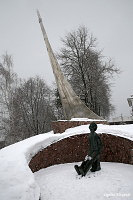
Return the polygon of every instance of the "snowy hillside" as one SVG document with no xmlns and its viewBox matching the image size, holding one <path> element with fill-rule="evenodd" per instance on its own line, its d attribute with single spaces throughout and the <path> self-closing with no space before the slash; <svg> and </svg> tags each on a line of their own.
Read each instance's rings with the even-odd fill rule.
<svg viewBox="0 0 133 200">
<path fill-rule="evenodd" d="M 77 127 L 66 130 L 67 131 L 62 134 L 58 134 L 54 135 L 53 132 L 48 133 L 39 135 L 25 140 L 0 150 L 0 199 L 3 200 L 19 200 L 17 199 L 26 200 L 38 200 L 40 195 L 40 188 L 35 179 L 34 174 L 33 174 L 28 166 L 28 163 L 35 153 L 36 153 L 40 150 L 48 146 L 52 143 L 67 137 L 77 134 L 83 134 L 89 132 L 88 125 L 83 125 L 78 127 Z M 133 125 L 110 126 L 108 125 L 98 125 L 98 128 L 97 133 L 106 133 L 116 135 L 127 138 L 133 141 Z M 87 183 L 83 181 L 83 185 L 86 184 L 90 184 L 88 183 Z M 129 168 L 133 169 L 133 165 L 132 167 L 131 164 Z M 80 180 L 76 180 L 81 184 Z M 111 181 L 113 181 L 113 175 Z M 88 189 L 86 192 L 89 193 Z M 106 174 L 106 168 L 105 170 L 104 174 L 105 172 Z M 126 173 L 122 171 L 121 173 Z M 72 178 L 73 176 L 73 171 L 72 173 Z M 104 163 L 103 166 L 104 168 Z M 75 179 L 74 182 L 75 184 Z"/>
</svg>

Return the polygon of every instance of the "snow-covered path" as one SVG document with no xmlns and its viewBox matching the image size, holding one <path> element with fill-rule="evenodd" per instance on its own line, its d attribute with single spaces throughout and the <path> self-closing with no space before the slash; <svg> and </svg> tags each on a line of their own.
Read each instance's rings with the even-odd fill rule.
<svg viewBox="0 0 133 200">
<path fill-rule="evenodd" d="M 41 189 L 41 200 L 98 200 L 96 199 L 103 200 L 107 199 L 112 200 L 133 200 L 133 166 L 125 164 L 119 163 L 113 163 L 103 162 L 101 164 L 102 170 L 98 172 L 93 173 L 89 171 L 86 177 L 81 177 L 77 175 L 73 167 L 75 163 L 63 164 L 52 166 L 41 170 L 35 173 L 35 178 L 39 185 Z"/>
</svg>

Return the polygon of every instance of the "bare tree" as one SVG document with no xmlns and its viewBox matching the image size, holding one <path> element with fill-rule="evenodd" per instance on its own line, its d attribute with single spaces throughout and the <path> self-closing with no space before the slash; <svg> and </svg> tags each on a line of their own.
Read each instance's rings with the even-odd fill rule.
<svg viewBox="0 0 133 200">
<path fill-rule="evenodd" d="M 11 133 L 7 138 L 7 143 L 13 143 L 32 136 L 42 133 L 47 132 L 51 130 L 51 121 L 56 119 L 52 105 L 52 93 L 51 91 L 44 81 L 38 77 L 34 78 L 31 78 L 26 81 L 25 81 L 18 87 L 16 89 L 13 96 L 12 105 L 12 116 Z"/>
<path fill-rule="evenodd" d="M 16 87 L 17 81 L 17 77 L 15 73 L 13 71 L 13 63 L 12 56 L 6 53 L 3 56 L 2 54 L 0 65 L 0 127 L 1 133 L 3 133 L 5 135 L 9 134 L 10 130 L 11 112 L 11 101 L 13 93 L 14 88 Z"/>
<path fill-rule="evenodd" d="M 120 72 L 118 68 L 116 68 L 111 60 L 103 61 L 103 57 L 101 51 L 96 50 L 96 38 L 89 34 L 86 27 L 82 26 L 77 29 L 77 31 L 73 31 L 67 34 L 63 40 L 62 38 L 63 47 L 57 55 L 62 67 L 64 72 L 71 84 L 75 91 L 90 109 L 94 111 L 95 113 L 104 117 L 108 117 L 111 111 L 114 109 L 110 101 L 111 92 L 110 87 L 110 81 L 113 75 Z"/>
</svg>

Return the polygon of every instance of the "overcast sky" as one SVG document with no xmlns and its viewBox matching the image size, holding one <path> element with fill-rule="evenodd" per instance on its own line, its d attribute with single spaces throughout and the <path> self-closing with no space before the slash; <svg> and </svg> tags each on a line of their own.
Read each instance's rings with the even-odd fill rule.
<svg viewBox="0 0 133 200">
<path fill-rule="evenodd" d="M 103 55 L 113 59 L 117 67 L 123 72 L 113 80 L 114 84 L 112 88 L 112 103 L 116 106 L 116 111 L 114 117 L 120 116 L 122 114 L 127 116 L 130 115 L 130 110 L 128 106 L 127 99 L 133 92 L 133 0 L 0 0 L 0 55 L 4 54 L 6 51 L 13 56 L 14 64 L 14 71 L 22 78 L 27 78 L 32 76 L 39 75 L 46 80 L 47 84 L 52 85 L 54 78 L 45 45 L 42 36 L 36 13 L 36 9 L 38 8 L 42 17 L 44 25 L 48 34 L 49 40 L 54 51 L 58 51 L 61 46 L 60 38 L 64 36 L 68 32 L 77 28 L 81 25 L 85 25 L 89 30 L 98 40 L 98 48 L 103 50 Z"/>
</svg>

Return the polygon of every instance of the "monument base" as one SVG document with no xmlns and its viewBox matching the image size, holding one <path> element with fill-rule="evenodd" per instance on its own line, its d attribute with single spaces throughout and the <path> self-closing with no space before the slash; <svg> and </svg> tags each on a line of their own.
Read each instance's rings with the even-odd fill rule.
<svg viewBox="0 0 133 200">
<path fill-rule="evenodd" d="M 67 129 L 83 125 L 91 124 L 89 123 L 94 122 L 97 124 L 107 124 L 109 123 L 105 120 L 90 119 L 84 118 L 74 118 L 70 120 L 65 120 L 53 121 L 52 124 L 52 129 L 54 132 L 54 134 L 66 132 L 64 131 L 67 130 Z"/>
</svg>

